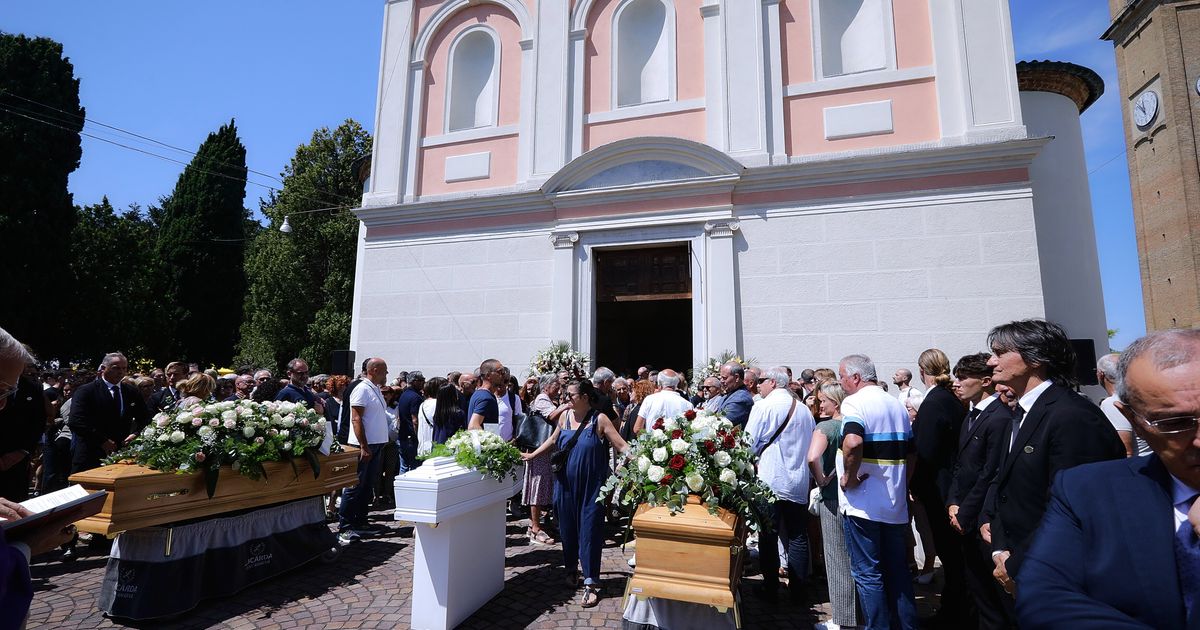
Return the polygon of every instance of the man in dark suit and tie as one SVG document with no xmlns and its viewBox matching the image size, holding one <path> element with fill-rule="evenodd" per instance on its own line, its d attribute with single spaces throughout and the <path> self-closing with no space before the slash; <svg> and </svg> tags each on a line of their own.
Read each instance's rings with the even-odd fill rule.
<svg viewBox="0 0 1200 630">
<path fill-rule="evenodd" d="M 992 575 L 991 545 L 980 538 L 978 529 L 989 484 L 1003 458 L 1002 439 L 1012 420 L 1012 411 L 996 394 L 991 378 L 993 370 L 986 362 L 992 357 L 987 352 L 963 356 L 954 367 L 954 394 L 970 407 L 961 429 L 958 442 L 958 456 L 954 465 L 947 503 L 950 525 L 961 535 L 958 541 L 962 551 L 966 585 L 975 606 L 979 628 L 987 630 L 1012 626 L 1001 600 L 1001 592 Z"/>
<path fill-rule="evenodd" d="M 128 370 L 127 358 L 119 352 L 105 355 L 102 364 L 103 371 L 100 377 L 76 390 L 72 399 L 72 407 L 68 423 L 73 433 L 71 474 L 100 466 L 102 458 L 114 452 L 134 436 L 137 427 L 143 427 L 149 423 L 150 415 L 141 395 L 135 386 L 121 383 Z"/>
<path fill-rule="evenodd" d="M 1055 480 L 1045 517 L 1028 550 L 1019 578 L 1017 610 L 1022 628 L 1200 628 L 1200 462 L 1200 330 L 1175 330 L 1153 333 L 1135 342 L 1123 353 L 1119 363 L 1118 408 L 1153 451 L 1151 455 L 1082 466 L 1062 472 Z"/>
<path fill-rule="evenodd" d="M 187 364 L 180 362 L 173 362 L 168 364 L 165 374 L 166 380 L 166 386 L 159 389 L 150 396 L 149 406 L 152 412 L 157 413 L 168 409 L 182 398 L 176 388 L 177 384 L 188 377 L 188 369 Z"/>
<path fill-rule="evenodd" d="M 1072 390 L 1076 357 L 1069 338 L 1059 325 L 1042 320 L 1030 319 L 997 326 L 990 331 L 988 341 L 994 355 L 987 363 L 993 368 L 993 382 L 1007 386 L 1019 401 L 1014 420 L 1001 439 L 1005 455 L 989 489 L 990 523 L 982 526 L 981 535 L 992 542 L 995 578 L 1009 595 L 1014 592 L 1025 550 L 1046 508 L 1051 483 L 1057 473 L 1082 464 L 1125 457 L 1125 449 L 1115 431 L 1098 407 Z"/>
</svg>

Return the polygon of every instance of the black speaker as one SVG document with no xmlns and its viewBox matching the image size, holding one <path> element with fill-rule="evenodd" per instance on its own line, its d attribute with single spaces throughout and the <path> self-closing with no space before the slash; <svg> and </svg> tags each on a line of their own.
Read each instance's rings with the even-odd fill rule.
<svg viewBox="0 0 1200 630">
<path fill-rule="evenodd" d="M 1090 339 L 1072 339 L 1071 341 L 1076 357 L 1075 376 L 1082 386 L 1099 385 L 1096 373 L 1096 367 L 1097 359 L 1094 340 Z"/>
<path fill-rule="evenodd" d="M 331 366 L 330 375 L 344 375 L 350 377 L 354 377 L 357 373 L 355 366 L 355 352 L 350 350 L 334 350 L 331 354 Z"/>
</svg>

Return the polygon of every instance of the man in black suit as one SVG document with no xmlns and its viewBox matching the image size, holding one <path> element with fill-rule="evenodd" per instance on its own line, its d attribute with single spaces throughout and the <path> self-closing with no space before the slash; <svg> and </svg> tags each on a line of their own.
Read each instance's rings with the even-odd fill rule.
<svg viewBox="0 0 1200 630">
<path fill-rule="evenodd" d="M 1009 595 L 1014 592 L 1021 564 L 1032 534 L 1040 522 L 1048 501 L 1051 483 L 1057 473 L 1081 464 L 1125 457 L 1125 449 L 1115 431 L 1098 407 L 1073 390 L 1076 357 L 1068 336 L 1060 326 L 1043 320 L 1030 319 L 997 326 L 990 331 L 988 341 L 994 355 L 987 363 L 993 368 L 993 383 L 1007 385 L 1018 400 L 1015 418 L 1001 439 L 1005 455 L 989 490 L 990 523 L 981 526 L 981 537 L 991 540 L 995 578 Z"/>
<path fill-rule="evenodd" d="M 1120 357 L 1117 407 L 1153 451 L 1150 455 L 1081 466 L 1058 475 L 1045 516 L 1028 551 L 1019 578 L 1017 609 L 1022 628 L 1200 628 L 1200 477 L 1200 330 L 1174 330 L 1152 333 L 1133 343 Z"/>
<path fill-rule="evenodd" d="M 7 404 L 0 412 L 0 497 L 16 502 L 26 501 L 29 497 L 29 488 L 31 457 L 51 417 L 52 409 L 40 383 L 36 377 L 36 371 L 31 371 L 27 366 Z"/>
<path fill-rule="evenodd" d="M 186 364 L 181 362 L 173 362 L 168 364 L 165 373 L 166 385 L 156 391 L 151 395 L 148 403 L 151 410 L 156 413 L 166 410 L 182 398 L 176 388 L 177 384 L 188 377 L 188 368 Z"/>
<path fill-rule="evenodd" d="M 145 402 L 136 387 L 121 382 L 128 370 L 127 358 L 119 352 L 105 355 L 102 363 L 103 371 L 102 376 L 75 390 L 68 423 L 73 433 L 71 474 L 99 466 L 102 458 L 110 454 L 134 437 L 136 428 L 147 425 L 151 418 Z"/>
<path fill-rule="evenodd" d="M 1012 409 L 996 395 L 992 379 L 993 369 L 987 364 L 989 352 L 963 356 L 955 365 L 953 390 L 957 398 L 970 406 L 958 438 L 958 455 L 954 467 L 947 501 L 950 524 L 961 536 L 957 542 L 961 548 L 966 584 L 978 618 L 978 627 L 987 630 L 1013 626 L 1001 599 L 1002 593 L 992 575 L 991 546 L 980 538 L 978 529 L 989 484 L 1003 458 L 1002 438 L 1012 422 Z"/>
</svg>

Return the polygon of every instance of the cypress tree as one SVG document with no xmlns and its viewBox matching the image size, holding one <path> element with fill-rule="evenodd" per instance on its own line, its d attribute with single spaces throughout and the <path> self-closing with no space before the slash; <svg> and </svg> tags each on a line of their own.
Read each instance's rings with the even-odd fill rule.
<svg viewBox="0 0 1200 630">
<path fill-rule="evenodd" d="M 246 189 L 246 150 L 238 136 L 233 120 L 209 136 L 200 146 L 196 155 L 180 176 L 172 193 L 162 200 L 160 231 L 157 246 L 157 259 L 162 268 L 162 303 L 166 305 L 168 349 L 172 356 L 206 364 L 227 365 L 231 359 L 240 321 L 245 284 L 243 261 L 245 246 L 245 223 L 249 216 L 243 205 Z"/>
</svg>

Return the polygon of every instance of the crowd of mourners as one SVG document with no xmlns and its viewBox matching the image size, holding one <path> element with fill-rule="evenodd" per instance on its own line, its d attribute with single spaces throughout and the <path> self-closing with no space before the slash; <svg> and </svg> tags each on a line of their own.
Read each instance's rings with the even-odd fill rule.
<svg viewBox="0 0 1200 630">
<path fill-rule="evenodd" d="M 179 361 L 145 374 L 131 374 L 121 353 L 106 354 L 95 374 L 40 370 L 26 351 L 20 377 L 0 377 L 0 462 L 0 507 L 64 486 L 70 473 L 90 468 L 138 434 L 154 414 L 192 401 L 275 400 L 301 402 L 324 414 L 340 442 L 359 447 L 358 484 L 328 498 L 329 519 L 337 521 L 342 545 L 382 533 L 366 519 L 370 509 L 391 508 L 393 477 L 421 466 L 421 457 L 462 429 L 487 430 L 513 441 L 524 418 L 534 414 L 554 427 L 543 444 L 524 448 L 525 484 L 510 506 L 516 517 L 527 519 L 530 545 L 561 545 L 567 583 L 580 589 L 580 606 L 592 607 L 601 599 L 600 566 L 606 520 L 621 519 L 620 511 L 598 500 L 601 485 L 642 430 L 656 421 L 696 408 L 723 415 L 745 432 L 758 459 L 757 474 L 775 493 L 772 521 L 752 542 L 763 579 L 753 592 L 770 604 L 784 597 L 807 601 L 813 575 L 824 574 L 833 616 L 820 627 L 917 628 L 913 583 L 932 584 L 942 595 L 933 625 L 957 628 L 1063 627 L 1058 622 L 1093 620 L 1092 626 L 1186 627 L 1200 616 L 1200 508 L 1200 449 L 1195 392 L 1200 390 L 1200 331 L 1169 331 L 1146 336 L 1122 354 L 1105 355 L 1094 368 L 1107 397 L 1095 402 L 1080 394 L 1075 352 L 1063 328 L 1039 319 L 999 325 L 986 336 L 988 351 L 952 359 L 935 347 L 914 356 L 915 373 L 902 369 L 883 379 L 868 356 L 851 353 L 834 366 L 799 369 L 728 362 L 689 391 L 683 371 L 646 365 L 626 375 L 601 367 L 583 380 L 564 372 L 517 378 L 498 360 L 431 378 L 416 370 L 391 374 L 384 358 L 368 358 L 357 375 L 311 375 L 303 358 L 290 361 L 284 374 L 247 367 L 223 374 Z M 1071 503 L 1076 495 L 1103 506 L 1128 499 L 1098 494 L 1094 479 L 1131 473 L 1155 482 L 1139 489 L 1156 501 L 1145 510 L 1164 526 L 1166 549 L 1174 549 L 1152 597 L 1118 592 L 1091 579 L 1097 564 L 1119 572 L 1121 560 L 1095 553 L 1096 548 L 1128 546 L 1111 514 Z M 73 542 L 52 537 L 23 549 L 26 554 L 63 545 L 62 559 L 71 559 Z M 557 474 L 549 465 L 552 453 L 565 446 L 571 453 Z M 1097 466 L 1074 478 L 1068 471 L 1086 463 Z M 0 351 L 12 338 L 0 328 Z"/>
</svg>

